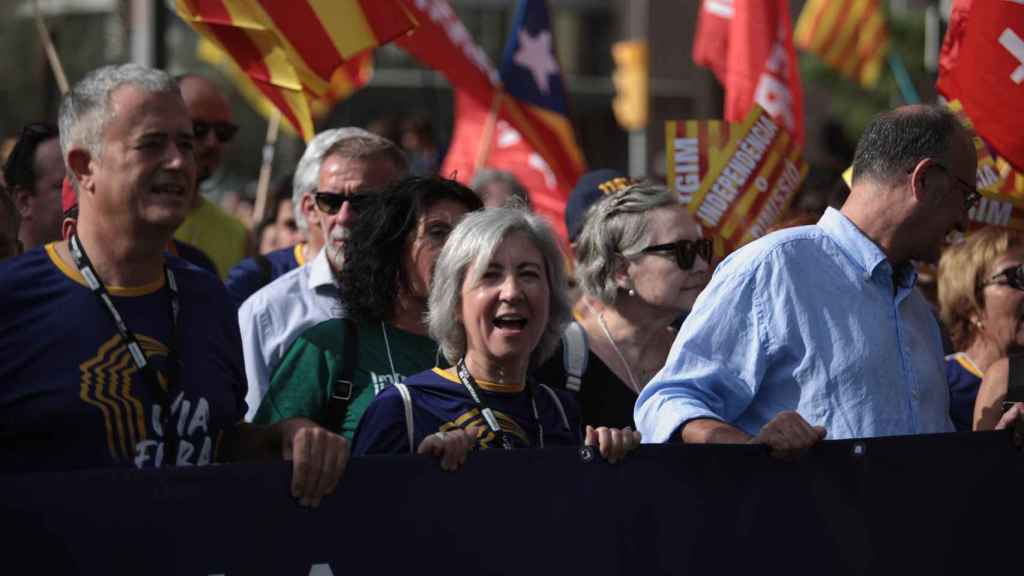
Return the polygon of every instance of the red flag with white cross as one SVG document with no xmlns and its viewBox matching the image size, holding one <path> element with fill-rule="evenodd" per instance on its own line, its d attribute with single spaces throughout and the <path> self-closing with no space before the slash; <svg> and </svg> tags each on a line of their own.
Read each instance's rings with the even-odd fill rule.
<svg viewBox="0 0 1024 576">
<path fill-rule="evenodd" d="M 964 112 L 973 124 L 976 131 L 997 153 L 1019 171 L 1024 171 L 1024 116 L 1021 112 L 1024 101 L 1024 0 L 956 0 L 940 61 L 940 72 L 937 88 L 948 100 L 959 100 Z"/>
</svg>

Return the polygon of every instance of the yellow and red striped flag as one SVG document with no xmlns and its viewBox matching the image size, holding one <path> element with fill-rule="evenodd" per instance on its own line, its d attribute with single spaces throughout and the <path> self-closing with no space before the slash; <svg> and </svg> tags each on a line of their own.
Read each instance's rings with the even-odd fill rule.
<svg viewBox="0 0 1024 576">
<path fill-rule="evenodd" d="M 298 0 L 285 2 L 281 0 L 175 0 L 179 16 L 229 55 L 265 97 L 280 110 L 284 119 L 308 141 L 314 134 L 310 102 L 330 92 L 332 79 L 338 69 L 363 52 L 391 41 L 415 28 L 417 22 L 400 0 Z"/>
<path fill-rule="evenodd" d="M 312 96 L 310 103 L 310 110 L 314 120 L 321 119 L 329 113 L 334 104 L 347 98 L 364 86 L 372 79 L 374 68 L 373 51 L 365 51 L 348 60 L 333 73 L 327 90 L 322 96 Z M 224 76 L 232 81 L 240 93 L 254 110 L 269 119 L 272 111 L 276 109 L 254 82 L 235 62 L 232 57 L 211 41 L 200 35 L 197 45 L 197 55 L 199 59 L 217 68 Z M 293 135 L 298 134 L 292 124 L 286 123 L 281 127 Z"/>
<path fill-rule="evenodd" d="M 798 48 L 816 55 L 835 70 L 867 87 L 875 87 L 881 72 L 889 43 L 889 39 L 884 9 L 879 0 L 808 0 L 801 13 L 794 32 L 794 42 Z"/>
</svg>

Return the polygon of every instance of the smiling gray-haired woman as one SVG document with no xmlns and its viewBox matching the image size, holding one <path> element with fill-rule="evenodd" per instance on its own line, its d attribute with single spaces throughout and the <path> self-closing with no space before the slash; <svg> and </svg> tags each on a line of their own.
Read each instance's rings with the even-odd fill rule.
<svg viewBox="0 0 1024 576">
<path fill-rule="evenodd" d="M 576 244 L 576 277 L 584 292 L 577 320 L 567 326 L 560 348 L 537 372 L 538 379 L 574 392 L 581 407 L 583 424 L 622 427 L 633 425 L 632 409 L 641 389 L 662 366 L 674 339 L 673 324 L 690 309 L 709 278 L 712 242 L 702 238 L 702 231 L 672 191 L 662 186 L 642 183 L 633 185 L 603 197 L 588 212 Z"/>
<path fill-rule="evenodd" d="M 441 456 L 443 468 L 456 468 L 471 447 L 508 449 L 580 444 L 583 434 L 578 409 L 572 396 L 527 378 L 530 369 L 543 361 L 557 345 L 561 330 L 570 316 L 562 257 L 550 228 L 541 218 L 515 208 L 493 208 L 470 215 L 452 232 L 436 265 L 429 301 L 428 328 L 454 368 L 425 371 L 382 393 L 368 408 L 355 437 L 355 454 L 418 452 Z M 610 461 L 619 460 L 640 441 L 634 430 L 587 429 L 587 444 L 595 444 Z"/>
</svg>

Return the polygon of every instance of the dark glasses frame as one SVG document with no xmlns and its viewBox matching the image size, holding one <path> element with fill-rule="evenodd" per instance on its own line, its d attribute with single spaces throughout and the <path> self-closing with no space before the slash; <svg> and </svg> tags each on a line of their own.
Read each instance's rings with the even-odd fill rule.
<svg viewBox="0 0 1024 576">
<path fill-rule="evenodd" d="M 1005 285 L 1020 291 L 1024 291 L 1024 264 L 1019 265 L 1007 268 L 993 275 L 989 279 L 982 283 L 982 287 L 993 285 Z"/>
<path fill-rule="evenodd" d="M 349 202 L 351 209 L 358 211 L 370 197 L 362 193 L 341 193 L 317 191 L 313 193 L 316 206 L 319 211 L 329 215 L 337 214 L 341 209 L 345 202 Z"/>
<path fill-rule="evenodd" d="M 212 129 L 217 139 L 221 143 L 228 143 L 233 139 L 239 129 L 239 126 L 229 122 L 209 122 L 201 120 L 193 120 L 193 133 L 196 139 L 203 140 Z"/>
<path fill-rule="evenodd" d="M 982 197 L 976 186 L 964 180 L 952 172 L 944 163 L 933 160 L 933 164 L 943 170 L 950 176 L 960 185 L 964 187 L 965 191 L 963 192 L 964 198 L 964 210 L 968 211 L 978 204 Z"/>
<path fill-rule="evenodd" d="M 676 262 L 680 269 L 686 271 L 692 268 L 698 255 L 702 257 L 707 263 L 710 263 L 713 250 L 713 240 L 704 238 L 695 240 L 683 239 L 674 242 L 649 246 L 640 251 L 643 253 L 670 252 L 674 254 Z"/>
</svg>

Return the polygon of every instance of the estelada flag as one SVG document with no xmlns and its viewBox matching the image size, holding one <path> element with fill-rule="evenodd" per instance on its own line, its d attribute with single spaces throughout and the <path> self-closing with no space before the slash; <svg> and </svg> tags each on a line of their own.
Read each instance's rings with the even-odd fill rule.
<svg viewBox="0 0 1024 576">
<path fill-rule="evenodd" d="M 816 55 L 833 69 L 869 88 L 876 85 L 882 69 L 889 42 L 884 8 L 879 0 L 808 0 L 797 21 L 794 39 L 796 47 Z"/>
<path fill-rule="evenodd" d="M 949 100 L 959 100 L 965 114 L 971 120 L 978 135 L 1018 171 L 1024 171 L 1024 116 L 1021 105 L 1024 100 L 1024 4 L 1019 2 L 980 0 L 956 0 L 940 58 L 938 91 Z"/>
<path fill-rule="evenodd" d="M 725 89 L 725 121 L 742 122 L 756 104 L 762 107 L 802 144 L 804 140 L 803 100 L 801 83 L 792 35 L 792 24 L 787 0 L 704 0 L 698 25 L 709 29 L 698 29 L 694 47 L 695 63 L 708 66 L 715 72 Z M 728 28 L 722 26 L 722 19 L 728 20 Z"/>
<path fill-rule="evenodd" d="M 176 0 L 176 9 L 181 18 L 231 56 L 264 96 L 280 110 L 283 118 L 307 140 L 313 136 L 310 99 L 328 94 L 335 71 L 360 53 L 390 41 L 414 28 L 417 22 L 401 0 L 299 0 L 284 2 L 277 0 Z"/>
<path fill-rule="evenodd" d="M 780 124 L 758 106 L 754 106 L 743 122 L 732 124 L 716 120 L 686 120 L 666 122 L 666 140 L 668 185 L 676 191 L 681 201 L 698 222 L 716 241 L 716 253 L 721 256 L 762 235 L 787 208 L 808 171 L 808 166 L 801 156 L 799 145 Z"/>
<path fill-rule="evenodd" d="M 486 118 L 474 113 L 479 110 L 490 111 L 503 84 L 498 73 L 446 0 L 422 0 L 408 6 L 420 25 L 414 33 L 399 39 L 396 43 L 425 65 L 443 73 L 457 93 L 456 125 L 452 143 L 442 169 L 444 175 L 454 174 L 461 181 L 471 181 Z M 510 171 L 522 180 L 529 190 L 533 204 L 539 213 L 547 217 L 558 232 L 565 238 L 563 211 L 568 192 L 586 168 L 570 129 L 553 121 L 558 114 L 538 106 L 536 110 L 526 110 L 527 103 L 505 93 L 498 101 L 497 126 L 487 166 Z M 533 166 L 505 164 L 506 155 L 501 153 L 503 133 L 507 142 L 516 141 L 515 150 L 528 151 L 527 158 L 533 158 Z M 560 73 L 544 73 L 544 80 L 535 80 L 532 72 L 527 72 L 529 82 L 536 83 L 535 89 L 543 93 L 540 83 L 547 80 L 548 95 L 556 84 L 564 95 Z M 543 35 L 539 28 L 528 28 L 527 33 L 533 43 L 530 58 L 542 59 Z M 529 183 L 538 181 L 530 172 L 548 173 L 557 184 L 551 193 L 546 183 L 542 188 Z M 553 40 L 549 38 L 552 50 L 548 55 L 554 60 Z M 540 64 L 544 69 L 551 70 L 551 64 Z M 512 91 L 519 94 L 520 88 L 513 86 Z M 503 125 L 512 130 L 500 130 Z"/>
<path fill-rule="evenodd" d="M 555 156 L 554 162 L 561 168 L 570 189 L 585 169 L 582 153 L 577 143 L 569 117 L 568 102 L 556 50 L 547 4 L 545 0 L 519 0 L 511 33 L 506 45 L 499 74 L 502 81 L 504 94 L 510 98 L 510 114 L 523 116 L 526 124 L 537 132 L 537 138 L 542 142 L 550 142 L 549 154 Z M 563 201 L 567 199 L 568 189 Z"/>
<path fill-rule="evenodd" d="M 310 111 L 314 120 L 323 119 L 335 104 L 347 98 L 364 86 L 372 79 L 374 68 L 373 52 L 369 50 L 358 54 L 347 61 L 333 73 L 327 90 L 323 95 L 310 97 Z M 226 77 L 230 79 L 251 107 L 266 118 L 270 118 L 272 111 L 276 109 L 247 74 L 239 68 L 231 56 L 205 37 L 199 36 L 196 53 L 199 59 L 219 69 Z M 290 123 L 284 123 L 281 128 L 294 135 L 298 134 Z"/>
</svg>

